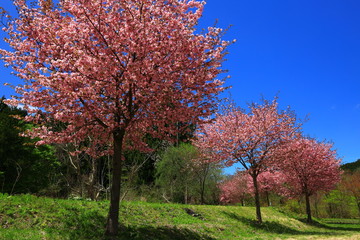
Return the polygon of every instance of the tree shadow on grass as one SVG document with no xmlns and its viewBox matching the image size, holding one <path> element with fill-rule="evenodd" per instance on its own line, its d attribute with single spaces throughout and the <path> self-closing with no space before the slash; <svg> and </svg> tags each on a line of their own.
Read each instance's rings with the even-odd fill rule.
<svg viewBox="0 0 360 240">
<path fill-rule="evenodd" d="M 331 230 L 346 231 L 353 231 L 360 232 L 360 227 L 359 223 L 353 223 L 335 222 L 331 222 L 326 224 L 318 221 L 314 219 L 312 223 L 308 223 L 307 224 L 306 219 L 297 219 L 300 221 L 306 224 L 320 228 Z M 341 225 L 339 226 L 332 226 L 328 224 L 332 224 Z M 342 225 L 344 226 L 341 226 Z"/>
<path fill-rule="evenodd" d="M 267 232 L 282 234 L 286 233 L 287 234 L 301 234 L 303 233 L 297 230 L 283 225 L 277 222 L 264 221 L 261 225 L 255 220 L 243 217 L 233 213 L 224 212 L 222 213 L 233 219 L 241 222 L 255 229 L 260 229 Z"/>
<path fill-rule="evenodd" d="M 121 229 L 121 232 L 119 240 L 130 240 L 128 239 L 135 240 L 170 240 L 168 239 L 175 240 L 215 240 L 215 239 L 205 234 L 200 234 L 195 232 L 188 229 L 181 229 L 174 227 L 168 227 L 162 226 L 156 227 L 152 226 L 134 227 L 129 226 L 124 228 L 124 225 Z"/>
<path fill-rule="evenodd" d="M 301 235 L 327 235 L 331 236 L 338 235 L 342 235 L 341 233 L 327 232 L 319 232 L 311 231 L 313 232 L 304 231 L 300 231 L 296 229 L 292 228 L 289 227 L 274 221 L 265 221 L 261 224 L 254 220 L 240 216 L 234 213 L 223 212 L 223 215 L 224 214 L 233 219 L 241 222 L 249 226 L 254 229 L 261 230 L 265 232 L 277 234 Z M 332 229 L 335 230 L 337 229 Z"/>
<path fill-rule="evenodd" d="M 54 228 L 48 228 L 45 230 L 49 233 L 65 234 L 62 239 L 91 240 L 105 240 L 104 234 L 105 230 L 106 217 L 95 210 L 89 209 L 67 208 L 64 212 L 65 215 L 62 223 L 56 224 L 60 227 Z M 141 226 L 127 226 L 121 225 L 119 231 L 120 231 L 118 240 L 169 240 L 167 239 L 176 240 L 213 240 L 215 239 L 204 234 L 199 233 L 186 229 L 182 229 L 171 226 L 149 226 L 145 225 Z"/>
<path fill-rule="evenodd" d="M 62 232 L 67 234 L 68 239 L 89 240 L 98 240 L 103 239 L 105 229 L 106 217 L 95 210 L 87 209 L 82 209 L 80 210 L 76 208 L 72 208 L 70 209 L 66 209 L 66 217 L 63 223 L 63 227 Z"/>
</svg>

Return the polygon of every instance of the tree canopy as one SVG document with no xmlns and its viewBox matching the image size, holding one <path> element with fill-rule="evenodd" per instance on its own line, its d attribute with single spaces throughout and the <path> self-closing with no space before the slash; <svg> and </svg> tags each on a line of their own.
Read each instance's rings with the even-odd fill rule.
<svg viewBox="0 0 360 240">
<path fill-rule="evenodd" d="M 42 125 L 27 132 L 29 136 L 41 138 L 38 144 L 50 143 L 89 142 L 79 153 L 84 151 L 93 156 L 100 156 L 108 153 L 113 154 L 111 196 L 111 202 L 106 233 L 112 236 L 117 235 L 122 162 L 122 155 L 125 148 L 149 150 L 143 138 L 145 133 L 157 138 L 168 138 L 180 131 L 178 122 L 196 124 L 211 114 L 215 103 L 213 98 L 223 90 L 223 82 L 215 78 L 222 72 L 221 66 L 229 41 L 222 41 L 223 30 L 210 26 L 206 32 L 197 33 L 195 28 L 202 14 L 204 2 L 189 0 L 164 0 L 98 1 L 64 0 L 55 5 L 50 0 L 40 0 L 33 5 L 28 5 L 25 0 L 13 0 L 20 17 L 9 21 L 6 30 L 9 35 L 7 41 L 12 50 L 0 50 L 1 58 L 15 70 L 18 77 L 24 80 L 25 85 L 15 88 L 20 97 L 8 101 L 11 105 L 23 104 L 30 114 L 25 119 Z M 55 121 L 63 123 L 63 128 L 55 129 L 47 123 Z"/>
</svg>

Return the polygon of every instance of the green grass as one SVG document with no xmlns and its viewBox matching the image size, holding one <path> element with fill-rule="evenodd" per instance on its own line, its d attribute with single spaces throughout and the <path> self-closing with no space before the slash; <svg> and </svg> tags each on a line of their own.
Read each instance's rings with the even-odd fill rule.
<svg viewBox="0 0 360 240">
<path fill-rule="evenodd" d="M 121 208 L 120 220 L 122 224 L 119 239 L 158 240 L 165 239 L 177 240 L 216 239 L 329 239 L 360 239 L 360 223 L 358 219 L 349 220 L 339 219 L 329 219 L 319 220 L 310 225 L 305 223 L 300 219 L 292 218 L 272 208 L 262 208 L 264 223 L 259 226 L 255 221 L 255 209 L 251 207 L 223 206 L 210 206 L 132 202 L 123 202 Z M 109 202 L 104 201 L 96 202 L 81 200 L 65 200 L 37 197 L 29 195 L 9 196 L 0 194 L 0 239 L 12 239 L 16 240 L 27 239 L 33 240 L 44 239 L 52 239 L 80 239 L 94 240 L 102 239 L 106 220 L 106 216 Z M 196 215 L 190 215 L 191 210 Z"/>
</svg>

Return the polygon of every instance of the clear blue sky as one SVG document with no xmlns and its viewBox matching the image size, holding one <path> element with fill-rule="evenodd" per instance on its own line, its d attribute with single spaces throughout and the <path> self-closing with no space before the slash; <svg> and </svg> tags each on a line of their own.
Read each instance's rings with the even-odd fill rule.
<svg viewBox="0 0 360 240">
<path fill-rule="evenodd" d="M 229 48 L 228 60 L 224 65 L 232 78 L 226 83 L 232 86 L 231 95 L 240 106 L 245 107 L 247 102 L 258 101 L 262 95 L 269 99 L 278 94 L 280 105 L 284 107 L 289 105 L 297 114 L 302 119 L 309 113 L 309 121 L 304 124 L 304 133 L 319 140 L 325 140 L 332 141 L 344 163 L 355 161 L 360 158 L 360 1 L 356 0 L 240 0 L 209 0 L 205 7 L 204 15 L 200 23 L 202 27 L 213 24 L 217 18 L 219 27 L 225 28 L 232 25 L 225 37 L 227 40 L 236 39 L 236 43 Z"/>
<path fill-rule="evenodd" d="M 360 1 L 356 0 L 215 0 L 208 0 L 199 27 L 212 26 L 217 18 L 219 27 L 225 28 L 232 25 L 225 37 L 228 40 L 237 39 L 236 43 L 229 48 L 229 54 L 224 65 L 231 77 L 226 84 L 232 86 L 231 93 L 236 102 L 243 107 L 250 101 L 259 101 L 262 95 L 271 100 L 278 93 L 280 105 L 284 107 L 289 105 L 297 114 L 302 119 L 309 113 L 309 120 L 304 126 L 304 133 L 319 140 L 326 140 L 333 141 L 338 152 L 344 163 L 354 161 L 360 158 Z M 9 75 L 11 69 L 6 69 L 1 66 L 1 82 L 19 82 Z M 8 97 L 13 93 L 11 89 L 0 84 L 0 94 Z M 1 0 L 0 5 L 8 10 L 11 5 L 11 0 Z M 7 47 L 1 40 L 0 48 Z M 1 37 L 5 36 L 1 31 Z"/>
</svg>

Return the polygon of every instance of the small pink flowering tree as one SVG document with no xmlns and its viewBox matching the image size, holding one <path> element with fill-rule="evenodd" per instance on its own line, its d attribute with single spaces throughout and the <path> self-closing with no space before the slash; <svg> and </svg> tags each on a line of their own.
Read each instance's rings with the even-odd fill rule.
<svg viewBox="0 0 360 240">
<path fill-rule="evenodd" d="M 282 144 L 295 136 L 299 128 L 294 114 L 290 110 L 278 111 L 278 104 L 276 99 L 271 102 L 264 100 L 262 105 L 253 103 L 249 107 L 250 112 L 233 107 L 226 111 L 222 114 L 218 114 L 214 122 L 202 125 L 197 135 L 197 141 L 194 143 L 201 149 L 207 149 L 206 151 L 210 157 L 211 161 L 224 162 L 229 167 L 238 161 L 246 171 L 251 176 L 254 189 L 254 193 L 256 209 L 257 221 L 262 224 L 259 194 L 258 176 L 269 168 L 272 163 L 272 152 Z"/>
<path fill-rule="evenodd" d="M 244 200 L 247 194 L 249 193 L 247 177 L 248 175 L 244 172 L 237 172 L 235 175 L 219 184 L 220 194 L 220 202 L 225 203 L 239 203 L 239 201 L 243 207 L 244 205 Z"/>
<path fill-rule="evenodd" d="M 333 145 L 329 143 L 319 142 L 313 139 L 303 138 L 301 137 L 285 143 L 281 148 L 278 148 L 276 152 L 278 167 L 285 176 L 285 181 L 288 186 L 287 196 L 305 196 L 306 204 L 307 222 L 312 222 L 310 201 L 309 198 L 318 191 L 328 191 L 334 188 L 340 180 L 341 171 L 340 168 L 340 161 L 336 155 L 336 151 L 332 150 Z"/>
<path fill-rule="evenodd" d="M 113 155 L 111 189 L 111 201 L 105 234 L 113 236 L 117 234 L 122 165 L 122 154 L 125 147 L 131 146 L 140 150 L 148 149 L 142 137 L 146 133 L 160 138 L 172 136 L 179 130 L 175 122 L 199 123 L 200 119 L 210 115 L 214 104 L 214 96 L 221 91 L 223 82 L 215 79 L 222 70 L 220 69 L 228 42 L 221 40 L 223 32 L 220 28 L 210 27 L 207 32 L 201 34 L 195 33 L 195 27 L 202 14 L 204 3 L 196 0 L 136 0 L 122 1 L 108 0 L 104 1 L 62 0 L 55 6 L 51 0 L 38 0 L 34 5 L 28 6 L 25 0 L 14 0 L 19 15 L 18 19 L 10 20 L 6 29 L 10 37 L 6 39 L 13 51 L 0 50 L 2 58 L 8 66 L 12 66 L 18 77 L 24 80 L 25 84 L 16 88 L 19 98 L 8 101 L 14 104 L 23 104 L 30 113 L 26 120 L 35 122 L 42 126 L 28 133 L 32 136 L 42 138 L 39 144 L 46 143 L 83 142 L 91 135 L 91 145 L 81 150 L 96 156 L 109 153 Z M 47 122 L 62 122 L 63 129 L 53 129 Z M 110 146 L 109 151 L 98 152 L 101 146 Z"/>
<path fill-rule="evenodd" d="M 220 193 L 220 201 L 224 203 L 236 203 L 240 202 L 244 207 L 244 200 L 247 195 L 254 195 L 255 194 L 252 177 L 244 171 L 239 171 L 228 179 L 219 184 Z M 268 206 L 270 206 L 269 192 L 275 192 L 279 194 L 283 194 L 285 190 L 284 187 L 284 175 L 279 171 L 269 172 L 271 171 L 266 171 L 259 174 L 257 179 L 258 185 L 258 189 L 259 193 L 265 193 Z"/>
<path fill-rule="evenodd" d="M 221 193 L 220 197 L 220 201 L 224 203 L 236 203 L 241 202 L 242 205 L 244 205 L 243 201 L 247 195 L 254 195 L 255 192 L 253 184 L 252 177 L 244 171 L 239 171 L 230 178 L 220 184 L 219 186 Z M 267 198 L 268 206 L 271 206 L 268 194 L 270 192 L 275 192 L 281 194 L 283 194 L 284 176 L 281 172 L 277 171 L 272 172 L 268 171 L 264 171 L 258 175 L 258 187 L 259 193 L 265 193 Z"/>
</svg>

